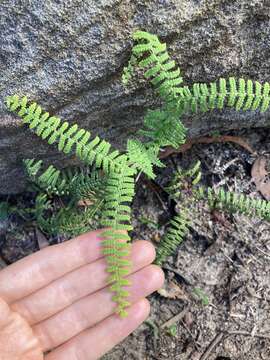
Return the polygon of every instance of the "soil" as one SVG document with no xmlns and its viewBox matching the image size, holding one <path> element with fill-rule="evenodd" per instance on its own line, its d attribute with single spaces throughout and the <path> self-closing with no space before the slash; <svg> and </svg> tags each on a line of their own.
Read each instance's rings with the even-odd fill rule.
<svg viewBox="0 0 270 360">
<path fill-rule="evenodd" d="M 251 219 L 243 215 L 230 215 L 220 211 L 216 212 L 210 211 L 203 200 L 191 204 L 187 193 L 183 201 L 188 207 L 193 220 L 189 233 L 174 255 L 170 257 L 164 266 L 166 281 L 164 288 L 150 297 L 151 313 L 149 319 L 124 341 L 103 357 L 103 360 L 143 360 L 166 359 L 199 360 L 265 360 L 270 358 L 270 223 L 255 217 Z M 218 187 L 223 185 L 227 189 L 248 194 L 252 197 L 262 198 L 251 179 L 251 168 L 257 156 L 263 154 L 270 159 L 270 132 L 264 129 L 236 132 L 255 149 L 258 155 L 251 154 L 240 146 L 228 143 L 224 144 L 196 145 L 182 155 L 173 155 L 166 159 L 167 169 L 161 169 L 155 182 L 150 182 L 141 177 L 137 184 L 137 194 L 133 205 L 134 219 L 133 238 L 145 239 L 157 245 L 175 208 L 163 190 L 175 172 L 177 166 L 187 168 L 198 160 L 202 162 L 202 183 L 208 186 Z M 10 263 L 38 249 L 37 235 L 31 227 L 12 223 L 0 225 L 0 240 L 2 235 L 0 268 L 4 263 Z M 173 324 L 169 327 L 163 326 L 171 318 Z M 32 201 L 23 195 L 19 201 Z"/>
</svg>

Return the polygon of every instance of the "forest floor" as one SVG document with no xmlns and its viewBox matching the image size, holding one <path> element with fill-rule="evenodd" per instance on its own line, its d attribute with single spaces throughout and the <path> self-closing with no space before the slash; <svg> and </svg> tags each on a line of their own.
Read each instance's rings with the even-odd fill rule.
<svg viewBox="0 0 270 360">
<path fill-rule="evenodd" d="M 149 319 L 124 341 L 103 358 L 103 360 L 153 360 L 157 359 L 206 360 L 270 360 L 270 223 L 255 217 L 251 219 L 243 215 L 229 215 L 221 211 L 212 212 L 202 200 L 191 204 L 187 192 L 182 201 L 187 204 L 193 220 L 188 234 L 175 255 L 169 258 L 163 268 L 167 279 L 162 290 L 150 296 L 151 312 Z M 270 132 L 264 129 L 240 131 L 235 134 L 249 144 L 258 154 L 252 154 L 241 146 L 230 143 L 193 146 L 191 150 L 166 158 L 167 169 L 160 169 L 156 182 L 149 182 L 142 178 L 137 182 L 137 193 L 133 206 L 134 224 L 133 238 L 147 240 L 157 245 L 172 214 L 172 204 L 163 190 L 174 173 L 177 166 L 187 168 L 200 159 L 202 166 L 202 183 L 215 188 L 223 186 L 227 189 L 248 194 L 253 197 L 262 198 L 251 178 L 252 165 L 258 156 L 263 155 L 270 159 Z M 39 248 L 36 231 L 30 224 L 23 224 L 10 223 L 8 229 L 0 223 L 0 233 L 2 237 L 0 241 L 0 267 L 13 262 Z"/>
</svg>

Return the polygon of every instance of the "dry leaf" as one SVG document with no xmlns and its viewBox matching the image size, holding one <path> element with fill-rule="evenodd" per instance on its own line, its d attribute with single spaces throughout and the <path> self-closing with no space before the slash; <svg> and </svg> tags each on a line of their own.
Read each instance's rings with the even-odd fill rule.
<svg viewBox="0 0 270 360">
<path fill-rule="evenodd" d="M 267 160 L 265 157 L 261 156 L 262 157 L 257 158 L 253 165 L 251 172 L 251 175 L 254 182 L 258 191 L 264 196 L 266 200 L 270 200 L 270 181 L 268 178 L 269 174 L 270 175 L 266 169 L 267 164 Z"/>
<path fill-rule="evenodd" d="M 160 153 L 160 159 L 165 158 L 170 155 L 177 153 L 182 153 L 192 148 L 193 145 L 197 144 L 201 144 L 222 143 L 231 142 L 239 145 L 244 148 L 249 152 L 254 155 L 256 153 L 247 142 L 240 137 L 234 136 L 224 135 L 224 136 L 202 137 L 195 138 L 187 140 L 187 142 L 179 147 L 178 149 L 173 149 L 175 148 L 169 147 L 165 148 L 163 152 Z"/>
<path fill-rule="evenodd" d="M 93 200 L 87 199 L 82 199 L 78 201 L 77 204 L 79 207 L 86 207 L 90 206 L 94 204 Z"/>
<path fill-rule="evenodd" d="M 49 243 L 47 239 L 43 233 L 38 229 L 36 228 L 35 230 L 37 242 L 38 242 L 39 248 L 40 250 L 50 245 L 49 244 Z"/>
<path fill-rule="evenodd" d="M 172 281 L 168 282 L 170 283 L 165 284 L 163 288 L 159 289 L 157 292 L 162 296 L 166 298 L 173 299 L 189 300 L 185 292 L 177 284 Z"/>
</svg>

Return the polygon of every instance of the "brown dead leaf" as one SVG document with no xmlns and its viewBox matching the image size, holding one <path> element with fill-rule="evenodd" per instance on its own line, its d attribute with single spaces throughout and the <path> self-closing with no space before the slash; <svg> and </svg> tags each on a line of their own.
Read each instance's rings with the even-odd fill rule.
<svg viewBox="0 0 270 360">
<path fill-rule="evenodd" d="M 269 174 L 270 175 L 266 169 L 267 163 L 267 158 L 262 156 L 257 158 L 252 167 L 251 173 L 252 179 L 254 182 L 258 191 L 264 196 L 266 200 L 270 200 L 270 181 L 268 178 Z"/>
<path fill-rule="evenodd" d="M 170 282 L 164 285 L 163 288 L 159 289 L 157 292 L 163 297 L 176 300 L 174 299 L 188 300 L 187 294 L 186 294 L 184 290 L 179 287 L 175 282 L 171 281 Z"/>
<path fill-rule="evenodd" d="M 43 233 L 38 229 L 36 227 L 35 231 L 36 237 L 39 247 L 40 250 L 50 245 L 49 244 L 49 243 L 47 239 Z"/>
<path fill-rule="evenodd" d="M 93 205 L 94 203 L 92 200 L 88 199 L 82 199 L 77 202 L 77 206 L 82 207 L 87 207 Z"/>
<path fill-rule="evenodd" d="M 170 155 L 177 153 L 182 153 L 192 148 L 193 145 L 197 144 L 201 144 L 222 143 L 231 142 L 239 145 L 245 149 L 249 152 L 254 155 L 256 153 L 246 141 L 240 137 L 234 136 L 225 135 L 223 136 L 201 137 L 191 139 L 187 140 L 187 142 L 179 147 L 178 149 L 175 149 L 171 147 L 167 147 L 164 151 L 160 153 L 160 158 L 162 159 L 167 157 Z"/>
</svg>

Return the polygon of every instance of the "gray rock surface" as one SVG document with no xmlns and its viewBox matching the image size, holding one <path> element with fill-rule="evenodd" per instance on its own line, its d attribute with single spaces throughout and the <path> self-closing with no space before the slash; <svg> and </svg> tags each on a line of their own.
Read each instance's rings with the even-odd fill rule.
<svg viewBox="0 0 270 360">
<path fill-rule="evenodd" d="M 270 0 L 150 0 L 146 1 L 132 0 L 46 0 L 3 0 L 0 5 L 0 193 L 18 192 L 24 189 L 25 181 L 21 166 L 23 158 L 38 157 L 63 165 L 63 155 L 57 153 L 57 149 L 49 147 L 24 128 L 16 116 L 7 112 L 3 101 L 6 96 L 14 93 L 25 94 L 32 100 L 39 102 L 44 108 L 69 120 L 75 120 L 82 126 L 92 130 L 94 134 L 98 133 L 119 147 L 123 146 L 127 136 L 134 133 L 141 123 L 143 114 L 147 106 L 153 105 L 153 95 L 147 84 L 140 82 L 128 90 L 124 89 L 120 81 L 121 71 L 130 54 L 132 32 L 136 29 L 144 29 L 157 34 L 169 44 L 170 52 L 183 70 L 188 83 L 196 81 L 211 81 L 220 76 L 226 77 L 240 75 L 261 81 L 270 81 Z M 190 129 L 190 136 L 207 133 L 211 130 L 259 126 L 266 126 L 270 124 L 270 114 L 259 115 L 255 113 L 243 114 L 227 111 L 189 117 L 185 120 Z"/>
</svg>

